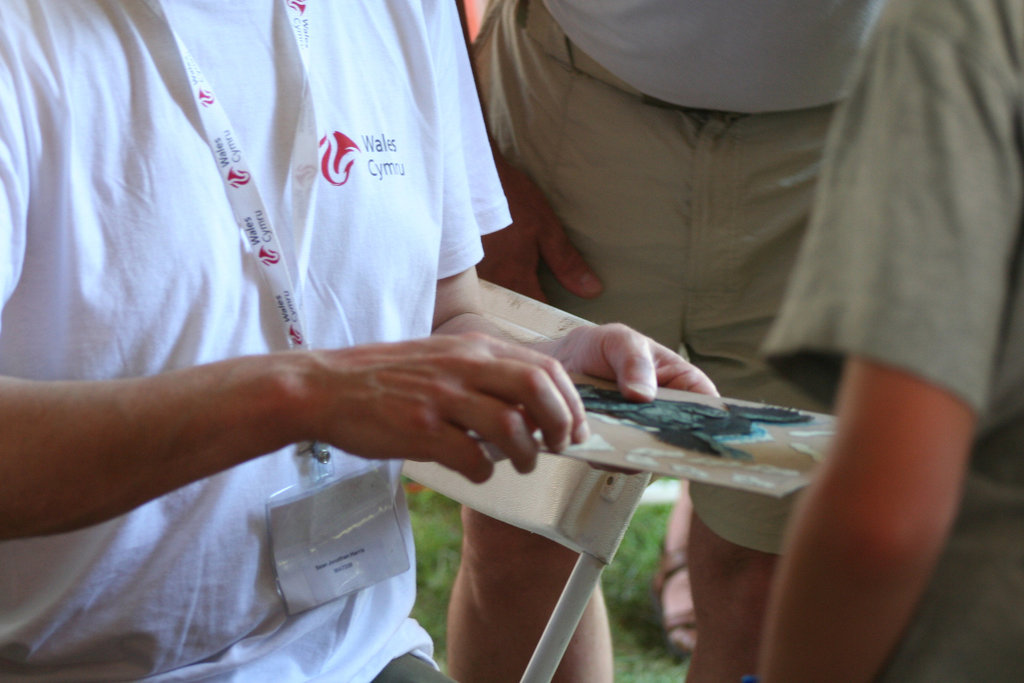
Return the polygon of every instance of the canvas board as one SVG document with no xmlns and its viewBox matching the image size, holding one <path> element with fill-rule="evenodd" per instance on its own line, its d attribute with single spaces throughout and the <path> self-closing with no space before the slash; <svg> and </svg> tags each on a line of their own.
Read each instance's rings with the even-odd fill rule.
<svg viewBox="0 0 1024 683">
<path fill-rule="evenodd" d="M 711 434 L 698 407 L 696 424 L 683 420 L 682 431 L 698 434 L 698 446 L 667 443 L 650 427 L 644 427 L 628 419 L 588 409 L 587 418 L 592 433 L 588 442 L 570 447 L 563 455 L 584 460 L 596 465 L 624 470 L 647 471 L 668 477 L 679 478 L 780 497 L 793 492 L 808 484 L 816 464 L 822 459 L 834 433 L 836 419 L 829 415 L 804 411 L 792 411 L 798 421 L 778 422 L 789 418 L 782 414 L 790 410 L 774 411 L 778 406 L 667 389 L 659 389 L 657 400 L 679 405 L 660 404 L 670 412 L 697 404 L 711 408 L 708 420 L 713 423 L 720 418 L 719 411 L 727 411 L 726 420 L 747 412 L 744 408 L 765 409 L 772 419 L 764 421 L 752 417 L 749 433 L 717 435 Z M 593 378 L 576 376 L 575 380 L 586 398 L 590 385 L 604 392 L 615 389 L 614 384 Z M 709 440 L 720 447 L 717 453 L 707 453 Z"/>
</svg>

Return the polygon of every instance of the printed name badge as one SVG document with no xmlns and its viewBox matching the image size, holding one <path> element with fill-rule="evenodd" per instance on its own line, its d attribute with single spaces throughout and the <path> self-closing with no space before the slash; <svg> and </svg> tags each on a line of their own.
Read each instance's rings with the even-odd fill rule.
<svg viewBox="0 0 1024 683">
<path fill-rule="evenodd" d="M 410 563 L 396 514 L 393 493 L 383 466 L 378 466 L 370 471 L 306 489 L 290 487 L 272 496 L 267 503 L 267 516 L 278 586 L 290 614 L 296 614 L 408 571 Z"/>
</svg>

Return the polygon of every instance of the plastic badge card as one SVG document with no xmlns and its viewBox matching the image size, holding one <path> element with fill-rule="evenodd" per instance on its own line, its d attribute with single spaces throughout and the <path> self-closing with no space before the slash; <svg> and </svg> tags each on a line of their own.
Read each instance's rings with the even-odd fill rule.
<svg viewBox="0 0 1024 683">
<path fill-rule="evenodd" d="M 290 614 L 295 614 L 364 588 L 408 570 L 410 563 L 395 512 L 394 493 L 382 469 L 374 468 L 364 473 L 327 482 L 310 489 L 293 487 L 274 495 L 267 504 L 267 516 L 278 586 Z"/>
<path fill-rule="evenodd" d="M 649 471 L 657 474 L 781 497 L 798 490 L 809 483 L 811 471 L 822 458 L 834 434 L 835 420 L 829 415 L 669 389 L 660 389 L 654 403 L 635 403 L 624 399 L 610 382 L 576 375 L 575 380 L 586 409 L 592 436 L 586 443 L 570 447 L 564 454 L 601 465 L 630 470 Z"/>
</svg>

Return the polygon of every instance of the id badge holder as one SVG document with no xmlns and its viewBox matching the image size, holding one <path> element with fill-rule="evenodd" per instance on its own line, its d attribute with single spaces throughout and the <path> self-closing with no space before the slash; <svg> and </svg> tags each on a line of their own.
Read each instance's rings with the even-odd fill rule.
<svg viewBox="0 0 1024 683">
<path fill-rule="evenodd" d="M 266 514 L 277 584 L 289 614 L 296 614 L 408 571 L 410 563 L 396 513 L 394 497 L 384 464 L 372 464 L 364 471 L 341 478 L 333 477 L 331 470 L 334 458 L 326 461 L 303 457 L 304 484 L 289 487 L 272 495 L 266 503 Z"/>
</svg>

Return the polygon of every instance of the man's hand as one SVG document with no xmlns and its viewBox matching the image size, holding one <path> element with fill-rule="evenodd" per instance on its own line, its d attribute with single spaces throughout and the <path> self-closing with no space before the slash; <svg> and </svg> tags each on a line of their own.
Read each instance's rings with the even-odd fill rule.
<svg viewBox="0 0 1024 683">
<path fill-rule="evenodd" d="M 537 274 L 541 259 L 548 266 L 562 286 L 575 295 L 591 299 L 602 292 L 601 282 L 566 236 L 563 226 L 551 208 L 542 192 L 527 175 L 510 164 L 495 150 L 495 160 L 513 219 L 511 226 L 483 238 L 485 257 L 477 267 L 478 274 L 487 280 L 541 301 L 546 301 L 538 280 Z"/>
<path fill-rule="evenodd" d="M 628 398 L 639 401 L 651 401 L 655 396 L 656 388 L 660 386 L 699 393 L 718 395 L 715 386 L 701 370 L 664 346 L 620 323 L 599 326 L 575 328 L 565 337 L 551 344 L 546 350 L 561 361 L 567 370 L 616 381 L 621 392 Z"/>
<path fill-rule="evenodd" d="M 374 344 L 333 351 L 319 351 L 308 354 L 316 366 L 307 368 L 306 377 L 314 377 L 315 387 L 307 403 L 318 437 L 348 452 L 371 458 L 400 458 L 441 463 L 476 481 L 484 481 L 494 469 L 480 442 L 487 441 L 505 453 L 520 472 L 533 469 L 539 448 L 532 434 L 539 429 L 546 448 L 557 452 L 588 437 L 583 406 L 567 373 L 555 359 L 528 348 L 482 334 L 470 333 L 457 335 L 438 335 L 422 340 L 389 344 Z"/>
</svg>

